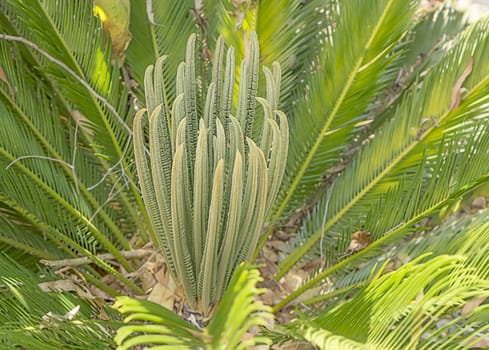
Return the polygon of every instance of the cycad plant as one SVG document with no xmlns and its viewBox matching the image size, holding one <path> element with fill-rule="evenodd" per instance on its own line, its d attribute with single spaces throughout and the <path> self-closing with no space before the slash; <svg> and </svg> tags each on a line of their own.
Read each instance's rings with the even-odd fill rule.
<svg viewBox="0 0 489 350">
<path fill-rule="evenodd" d="M 220 39 L 217 44 L 211 80 L 203 104 L 198 92 L 198 78 L 195 73 L 195 35 L 191 36 L 187 45 L 186 61 L 179 65 L 176 80 L 176 97 L 173 102 L 166 99 L 163 75 L 164 56 L 158 60 L 155 67 L 151 66 L 146 70 L 145 82 L 146 109 L 139 110 L 134 119 L 134 138 L 135 158 L 143 196 L 155 234 L 155 240 L 162 251 L 176 281 L 181 284 L 190 305 L 201 310 L 207 315 L 220 299 L 236 266 L 244 261 L 249 261 L 257 245 L 260 232 L 267 214 L 279 190 L 286 163 L 288 144 L 288 124 L 285 115 L 277 109 L 281 75 L 279 65 L 275 64 L 272 71 L 264 67 L 267 90 L 267 98 L 257 97 L 259 49 L 256 34 L 251 32 L 249 51 L 241 64 L 236 113 L 232 113 L 235 81 L 234 49 L 228 49 L 224 66 L 224 39 Z M 264 117 L 258 137 L 253 137 L 253 123 L 255 119 L 256 100 L 263 106 Z M 148 143 L 147 147 L 144 123 L 149 118 Z"/>
<path fill-rule="evenodd" d="M 390 0 L 110 1 L 91 1 L 5 0 L 0 1 L 0 322 L 0 348 L 67 349 L 158 347 L 221 349 L 290 342 L 296 347 L 314 346 L 325 349 L 458 349 L 487 347 L 489 244 L 486 204 L 489 175 L 489 19 L 467 24 L 462 14 L 445 5 L 426 11 L 423 2 Z M 152 291 L 144 276 L 160 252 L 179 287 L 175 304 L 167 309 L 145 300 Z"/>
</svg>

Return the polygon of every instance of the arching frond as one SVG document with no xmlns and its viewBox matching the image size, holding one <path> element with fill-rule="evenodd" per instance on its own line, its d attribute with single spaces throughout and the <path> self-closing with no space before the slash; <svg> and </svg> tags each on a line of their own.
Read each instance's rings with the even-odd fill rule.
<svg viewBox="0 0 489 350">
<path fill-rule="evenodd" d="M 111 327 L 116 327 L 117 323 L 114 318 L 111 324 L 101 320 L 92 319 L 93 314 L 99 311 L 95 306 L 77 296 L 54 291 L 47 293 L 41 290 L 37 285 L 42 281 L 32 272 L 23 268 L 9 258 L 2 255 L 0 259 L 0 347 L 7 349 L 19 348 L 36 350 L 47 349 L 51 350 L 60 349 L 104 349 L 112 347 L 114 343 L 110 335 Z"/>
<path fill-rule="evenodd" d="M 92 257 L 104 269 L 113 273 L 137 290 L 136 286 L 111 267 L 94 257 L 99 250 L 110 250 L 128 271 L 133 269 L 119 251 L 130 247 L 125 231 L 141 230 L 143 240 L 146 236 L 146 226 L 135 208 L 141 200 L 134 186 L 128 159 L 130 155 L 129 143 L 131 132 L 126 123 L 130 107 L 127 103 L 127 91 L 122 83 L 118 68 L 111 65 L 110 51 L 104 40 L 104 34 L 90 3 L 59 3 L 55 1 L 36 1 L 27 6 L 22 2 L 8 1 L 2 3 L 0 49 L 0 64 L 4 73 L 0 90 L 2 121 L 0 148 L 2 202 L 10 209 L 2 214 L 5 218 L 21 217 L 29 224 L 30 231 L 2 224 L 6 242 L 29 253 L 36 252 L 25 245 L 28 236 L 37 235 L 41 240 L 32 239 L 33 244 L 52 245 L 45 250 L 53 257 L 53 247 L 57 257 L 81 253 Z M 48 258 L 38 246 L 37 256 Z M 87 26 L 80 31 L 80 22 Z"/>
<path fill-rule="evenodd" d="M 377 131 L 373 140 L 354 159 L 334 185 L 331 196 L 320 203 L 315 214 L 305 221 L 303 232 L 308 238 L 281 264 L 282 274 L 324 236 L 326 253 L 330 258 L 345 251 L 348 245 L 351 233 L 362 226 L 379 238 L 392 228 L 400 224 L 405 227 L 430 214 L 458 196 L 463 188 L 469 189 L 487 178 L 487 145 L 489 141 L 487 123 L 488 62 L 483 58 L 489 41 L 486 35 L 488 23 L 483 21 L 469 28 L 461 37 L 458 42 L 426 76 L 421 87 L 406 92 L 392 119 Z M 455 103 L 462 84 L 467 91 L 462 102 Z M 401 202 L 405 203 L 405 209 L 386 212 L 386 208 L 397 207 Z M 441 86 L 451 86 L 447 90 Z M 449 151 L 453 154 L 447 158 Z"/>
<path fill-rule="evenodd" d="M 339 349 L 359 348 L 364 349 L 394 349 L 405 348 L 428 349 L 434 348 L 453 349 L 463 349 L 485 338 L 484 332 L 489 328 L 487 321 L 480 317 L 487 312 L 484 306 L 461 311 L 468 302 L 475 298 L 485 298 L 489 297 L 487 280 L 480 276 L 486 265 L 477 266 L 468 253 L 467 257 L 443 255 L 427 259 L 424 263 L 419 263 L 419 259 L 405 265 L 396 271 L 382 276 L 378 274 L 371 283 L 352 299 L 312 320 L 303 319 L 297 322 L 302 336 L 322 349 L 327 349 L 336 343 Z M 487 239 L 484 245 L 487 252 Z M 486 226 L 485 239 L 488 231 Z"/>
<path fill-rule="evenodd" d="M 339 15 L 333 32 L 326 45 L 317 68 L 312 75 L 305 98 L 298 102 L 294 112 L 297 116 L 292 122 L 291 131 L 292 148 L 289 159 L 287 177 L 288 182 L 276 214 L 272 222 L 277 220 L 291 203 L 300 204 L 310 195 L 321 181 L 325 171 L 338 157 L 354 126 L 373 97 L 382 87 L 382 76 L 392 57 L 389 53 L 408 28 L 410 19 L 415 7 L 415 2 L 380 1 L 373 4 L 367 1 L 340 2 L 338 10 Z M 350 40 L 352 30 L 359 34 L 354 40 Z"/>
<path fill-rule="evenodd" d="M 443 5 L 420 17 L 407 34 L 396 50 L 400 51 L 399 58 L 393 62 L 395 69 L 395 76 L 393 80 L 387 83 L 387 88 L 376 99 L 370 107 L 369 115 L 373 116 L 373 123 L 369 125 L 369 130 L 374 130 L 385 121 L 390 119 L 394 113 L 403 93 L 411 86 L 417 84 L 419 76 L 423 76 L 431 67 L 439 61 L 448 50 L 452 47 L 458 36 L 465 28 L 467 24 L 462 13 L 449 6 Z M 366 132 L 364 138 L 369 136 Z"/>
<path fill-rule="evenodd" d="M 482 267 L 487 264 L 485 243 L 487 226 L 487 210 L 468 217 L 455 217 L 442 224 L 431 231 L 425 232 L 426 228 L 421 227 L 416 231 L 415 236 L 405 240 L 404 244 L 396 246 L 392 245 L 390 249 L 376 252 L 376 257 L 365 261 L 361 264 L 351 264 L 343 271 L 334 277 L 335 290 L 326 292 L 302 302 L 308 304 L 326 300 L 329 306 L 333 298 L 339 301 L 348 293 L 363 286 L 370 277 L 372 272 L 380 270 L 382 264 L 387 264 L 384 272 L 393 271 L 406 262 L 417 258 L 425 254 L 430 254 L 434 256 L 446 254 L 455 255 L 471 255 L 469 262 L 479 259 L 477 263 L 482 266 L 477 272 L 481 278 L 486 279 L 487 271 Z M 479 249 L 477 253 L 471 253 L 475 248 Z M 348 269 L 349 266 L 356 266 L 356 269 Z"/>
<path fill-rule="evenodd" d="M 119 350 L 128 349 L 137 345 L 147 345 L 149 349 L 156 349 L 165 346 L 172 346 L 179 349 L 191 349 L 208 347 L 214 349 L 244 349 L 261 344 L 271 344 L 268 338 L 257 335 L 245 336 L 253 327 L 266 325 L 272 317 L 269 308 L 254 299 L 264 291 L 256 288 L 256 283 L 261 280 L 258 270 L 242 263 L 235 271 L 228 288 L 210 323 L 203 329 L 181 319 L 172 312 L 159 305 L 146 301 L 122 297 L 118 298 L 114 306 L 120 312 L 127 315 L 124 321 L 127 325 L 118 329 L 115 339 Z"/>
</svg>

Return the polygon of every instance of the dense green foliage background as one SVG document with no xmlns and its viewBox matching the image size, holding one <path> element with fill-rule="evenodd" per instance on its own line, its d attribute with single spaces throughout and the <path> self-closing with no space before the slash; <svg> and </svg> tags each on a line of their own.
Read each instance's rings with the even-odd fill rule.
<svg viewBox="0 0 489 350">
<path fill-rule="evenodd" d="M 419 11 L 419 1 L 376 0 L 148 1 L 97 1 L 97 16 L 90 1 L 29 0 L 2 0 L 0 10 L 0 347 L 26 349 L 91 349 L 166 344 L 174 348 L 236 348 L 266 344 L 312 345 L 325 349 L 458 349 L 487 346 L 489 224 L 484 210 L 489 172 L 489 19 L 468 25 L 461 14 L 445 5 L 428 12 Z M 261 69 L 279 62 L 282 72 L 278 107 L 288 118 L 290 140 L 285 175 L 250 263 L 264 263 L 261 283 L 256 266 L 240 265 L 208 320 L 180 312 L 181 319 L 171 310 L 126 297 L 146 295 L 139 272 L 148 258 L 127 254 L 159 241 L 142 198 L 134 160 L 132 123 L 136 112 L 149 107 L 144 89 L 145 69 L 167 54 L 161 76 L 165 84 L 163 101 L 174 101 L 183 89 L 177 71 L 186 54 L 187 38 L 196 33 L 195 79 L 191 79 L 198 105 L 202 107 L 213 76 L 217 38 L 222 35 L 224 46 L 236 50 L 234 91 L 239 89 L 242 58 L 248 60 L 251 31 L 257 32 L 260 70 L 254 76 L 258 96 L 267 96 L 266 76 Z M 47 293 L 39 288 L 39 282 L 68 280 L 70 287 L 57 285 L 58 292 Z M 66 262 L 62 272 L 39 262 L 45 260 Z M 263 125 L 266 114 L 257 107 L 254 125 Z M 257 126 L 248 132 L 257 140 L 263 131 Z M 84 257 L 83 263 L 69 268 L 68 260 Z M 469 204 L 475 196 L 483 203 L 472 208 Z M 364 232 L 361 243 L 353 233 Z M 239 103 L 235 93 L 233 111 Z"/>
</svg>

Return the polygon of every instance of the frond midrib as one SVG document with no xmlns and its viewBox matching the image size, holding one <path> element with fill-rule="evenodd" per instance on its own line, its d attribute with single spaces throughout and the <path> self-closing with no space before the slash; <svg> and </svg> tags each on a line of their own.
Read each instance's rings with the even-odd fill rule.
<svg viewBox="0 0 489 350">
<path fill-rule="evenodd" d="M 262 235 L 257 249 L 254 258 L 256 258 L 259 250 L 263 247 L 272 231 L 274 224 L 279 220 L 298 187 L 301 182 L 302 178 L 309 167 L 319 147 L 326 137 L 326 133 L 345 100 L 357 74 L 363 66 L 363 62 L 367 55 L 368 49 L 371 45 L 378 32 L 382 27 L 382 23 L 390 8 L 395 0 L 390 0 L 388 4 L 385 8 L 370 35 L 362 55 L 359 56 L 355 63 L 352 71 L 341 91 L 337 100 L 334 105 L 333 109 L 324 124 L 314 143 L 310 149 L 306 158 L 297 172 L 292 183 L 290 185 L 286 190 L 286 195 L 269 220 L 267 220 L 269 227 L 266 233 Z"/>
<path fill-rule="evenodd" d="M 313 233 L 306 241 L 283 260 L 279 265 L 279 272 L 276 277 L 277 279 L 281 277 L 317 242 L 326 231 L 330 229 L 351 209 L 377 185 L 381 183 L 384 178 L 397 169 L 397 166 L 414 154 L 419 150 L 418 146 L 426 144 L 425 140 L 434 132 L 439 132 L 437 125 L 430 125 L 422 134 L 412 138 L 410 144 L 408 139 L 406 145 L 395 153 L 393 158 L 388 160 L 384 161 L 385 167 L 373 177 L 369 179 L 365 187 L 361 189 L 350 199 L 342 207 L 334 216 L 325 223 L 323 227 Z M 466 98 L 470 97 L 472 93 L 476 94 L 479 90 L 489 82 L 489 74 L 471 88 L 467 93 Z M 443 121 L 454 119 L 457 115 L 447 107 L 437 121 L 441 125 Z M 446 59 L 450 59 L 452 55 L 459 53 L 455 48 Z M 457 49 L 463 47 L 460 43 Z M 352 166 L 349 170 L 355 170 Z"/>
<path fill-rule="evenodd" d="M 319 283 L 327 277 L 351 264 L 353 262 L 361 258 L 377 248 L 382 246 L 383 243 L 388 241 L 420 220 L 428 216 L 437 210 L 441 209 L 453 200 L 453 198 L 458 198 L 461 194 L 466 193 L 476 188 L 481 184 L 489 181 L 489 174 L 480 179 L 476 182 L 461 189 L 457 192 L 444 200 L 434 204 L 423 211 L 414 216 L 409 220 L 400 224 L 400 225 L 387 234 L 376 240 L 367 247 L 344 259 L 328 269 L 320 273 L 314 277 L 283 299 L 273 307 L 274 312 L 276 312 L 301 295 Z"/>
</svg>

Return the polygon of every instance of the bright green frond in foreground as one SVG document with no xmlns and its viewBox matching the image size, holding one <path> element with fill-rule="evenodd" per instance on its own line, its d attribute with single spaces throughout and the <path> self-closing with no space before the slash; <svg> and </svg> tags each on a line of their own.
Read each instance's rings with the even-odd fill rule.
<svg viewBox="0 0 489 350">
<path fill-rule="evenodd" d="M 487 305 L 478 306 L 489 297 L 489 284 L 488 280 L 489 262 L 487 255 L 489 248 L 489 228 L 486 211 L 480 214 L 476 220 L 469 223 L 467 219 L 450 220 L 435 233 L 421 241 L 421 245 L 410 245 L 422 253 L 435 249 L 435 255 L 425 254 L 396 271 L 382 275 L 382 268 L 374 279 L 352 299 L 311 320 L 302 319 L 297 322 L 296 326 L 300 331 L 301 336 L 323 349 L 464 349 L 476 344 L 486 338 L 489 327 L 487 323 Z M 436 254 L 447 242 L 437 242 L 448 234 L 451 239 L 449 251 L 454 255 Z"/>
<path fill-rule="evenodd" d="M 462 349 L 482 339 L 484 335 L 475 331 L 468 333 L 469 329 L 487 330 L 487 326 L 478 320 L 487 312 L 484 308 L 478 308 L 463 315 L 457 315 L 456 310 L 460 310 L 472 299 L 489 297 L 488 282 L 473 274 L 472 269 L 464 263 L 465 259 L 455 256 L 440 256 L 420 265 L 408 264 L 396 272 L 380 277 L 351 301 L 312 321 L 299 321 L 300 328 L 306 339 L 324 349 L 330 349 L 335 343 L 338 349 L 429 349 L 435 347 L 446 349 Z M 465 281 L 455 286 L 452 281 Z"/>
<path fill-rule="evenodd" d="M 265 291 L 256 287 L 256 283 L 261 281 L 258 270 L 249 266 L 242 264 L 236 268 L 221 302 L 208 326 L 202 329 L 184 321 L 172 312 L 159 305 L 146 301 L 122 297 L 118 299 L 114 307 L 122 313 L 127 315 L 124 322 L 128 324 L 118 329 L 115 339 L 119 350 L 129 349 L 133 346 L 147 344 L 149 349 L 157 349 L 161 346 L 171 346 L 175 349 L 194 349 L 198 348 L 215 349 L 245 349 L 260 344 L 270 344 L 270 340 L 265 337 L 257 335 L 249 335 L 244 339 L 245 334 L 253 327 L 266 325 L 273 317 L 269 308 L 255 299 L 259 295 Z"/>
</svg>

